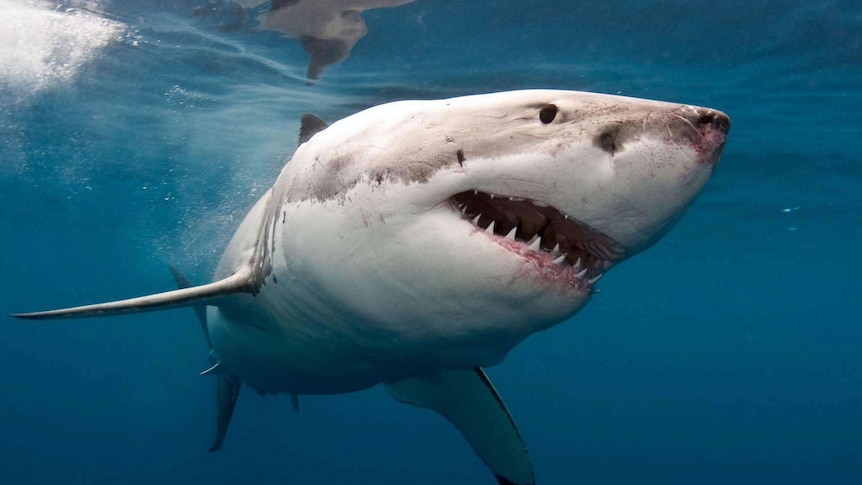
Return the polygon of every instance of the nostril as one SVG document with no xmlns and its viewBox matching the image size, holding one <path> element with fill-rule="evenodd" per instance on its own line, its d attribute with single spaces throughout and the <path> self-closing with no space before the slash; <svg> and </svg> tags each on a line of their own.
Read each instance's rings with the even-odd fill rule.
<svg viewBox="0 0 862 485">
<path fill-rule="evenodd" d="M 696 123 L 701 127 L 712 126 L 713 128 L 726 133 L 729 129 L 730 123 L 728 116 L 720 112 L 712 110 L 706 110 L 699 113 L 696 119 Z"/>
<path fill-rule="evenodd" d="M 698 124 L 704 125 L 712 123 L 716 119 L 715 113 L 711 111 L 706 111 L 708 112 L 701 113 L 697 120 Z"/>
</svg>

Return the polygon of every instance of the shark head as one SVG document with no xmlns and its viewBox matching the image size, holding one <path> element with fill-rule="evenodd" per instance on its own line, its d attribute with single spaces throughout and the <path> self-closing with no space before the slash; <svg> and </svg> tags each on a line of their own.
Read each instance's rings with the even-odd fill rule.
<svg viewBox="0 0 862 485">
<path fill-rule="evenodd" d="M 401 345 L 416 340 L 416 352 L 451 353 L 456 362 L 459 355 L 480 355 L 468 365 L 486 365 L 500 360 L 508 349 L 529 334 L 569 318 L 588 302 L 597 279 L 617 263 L 647 248 L 667 232 L 708 181 L 716 166 L 729 128 L 729 117 L 715 110 L 615 96 L 566 91 L 534 90 L 472 96 L 445 100 L 396 102 L 372 108 L 333 124 L 301 145 L 275 185 L 282 198 L 284 229 L 280 235 L 286 272 L 314 295 L 343 304 L 345 321 L 361 320 L 384 335 L 397 330 Z"/>
</svg>

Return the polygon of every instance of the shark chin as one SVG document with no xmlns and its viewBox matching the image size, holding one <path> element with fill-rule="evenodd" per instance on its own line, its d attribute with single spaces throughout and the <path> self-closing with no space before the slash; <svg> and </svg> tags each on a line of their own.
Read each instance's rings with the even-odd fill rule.
<svg viewBox="0 0 862 485">
<path fill-rule="evenodd" d="M 708 182 L 718 163 L 731 125 L 728 117 L 718 110 L 671 103 L 573 91 L 526 90 L 426 101 L 403 101 L 373 107 L 329 125 L 313 115 L 304 115 L 297 149 L 271 188 L 245 217 L 224 252 L 211 283 L 195 286 L 173 269 L 177 290 L 123 300 L 12 316 L 28 319 L 77 318 L 192 307 L 210 346 L 210 367 L 203 373 L 216 379 L 218 415 L 212 451 L 222 446 L 242 384 L 265 394 L 287 393 L 298 411 L 300 394 L 345 394 L 381 384 L 399 401 L 434 410 L 452 422 L 501 484 L 535 484 L 532 465 L 515 422 L 482 368 L 501 362 L 512 348 L 532 334 L 568 320 L 588 303 L 600 278 L 618 264 L 651 246 L 667 233 Z"/>
</svg>

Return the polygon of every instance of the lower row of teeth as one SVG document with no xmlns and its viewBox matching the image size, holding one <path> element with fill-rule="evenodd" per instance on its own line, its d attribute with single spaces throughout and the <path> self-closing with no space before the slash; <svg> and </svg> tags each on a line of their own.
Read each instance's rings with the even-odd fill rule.
<svg viewBox="0 0 862 485">
<path fill-rule="evenodd" d="M 542 251 L 548 252 L 556 258 L 552 262 L 558 266 L 563 266 L 566 260 L 567 254 L 560 252 L 559 244 L 556 244 L 554 248 L 549 251 L 541 247 L 542 240 L 540 236 L 536 235 L 527 243 L 529 250 L 536 252 Z M 577 273 L 574 275 L 578 278 L 583 278 L 587 272 L 587 268 L 583 267 L 581 258 L 578 258 L 572 267 Z M 517 226 L 515 226 L 504 237 L 509 240 L 515 241 Z M 496 222 L 492 220 L 488 227 L 484 230 L 486 234 L 495 235 L 494 231 Z M 473 225 L 480 228 L 479 221 L 481 213 L 471 220 Z M 595 283 L 603 275 L 599 274 L 593 278 L 589 279 L 590 284 Z"/>
</svg>

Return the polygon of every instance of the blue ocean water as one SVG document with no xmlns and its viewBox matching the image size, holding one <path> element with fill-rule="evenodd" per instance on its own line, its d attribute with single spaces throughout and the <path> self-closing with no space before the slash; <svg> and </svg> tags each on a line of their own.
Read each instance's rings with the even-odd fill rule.
<svg viewBox="0 0 862 485">
<path fill-rule="evenodd" d="M 165 264 L 179 265 L 195 282 L 207 281 L 228 238 L 295 148 L 300 114 L 311 111 L 330 121 L 386 101 L 538 87 L 585 90 L 689 103 L 722 109 L 734 122 L 718 173 L 680 224 L 655 247 L 615 269 L 601 281 L 602 292 L 573 320 L 531 337 L 489 373 L 521 428 L 540 483 L 862 484 L 862 257 L 862 67 L 862 5 L 853 1 L 695 1 L 649 0 L 494 2 L 424 0 L 363 13 L 368 31 L 344 61 L 328 66 L 311 86 L 306 77 L 308 55 L 297 40 L 259 26 L 263 8 L 207 0 L 52 2 L 0 0 L 0 311 L 4 313 L 66 306 L 162 291 L 173 285 Z M 242 392 L 223 450 L 208 454 L 215 412 L 212 380 L 196 375 L 208 366 L 205 341 L 189 309 L 112 318 L 28 323 L 0 316 L 0 483 L 413 483 L 493 483 L 492 477 L 451 425 L 429 411 L 397 404 L 380 387 L 349 395 L 304 397 L 302 413 L 294 414 L 288 399 Z"/>
</svg>

